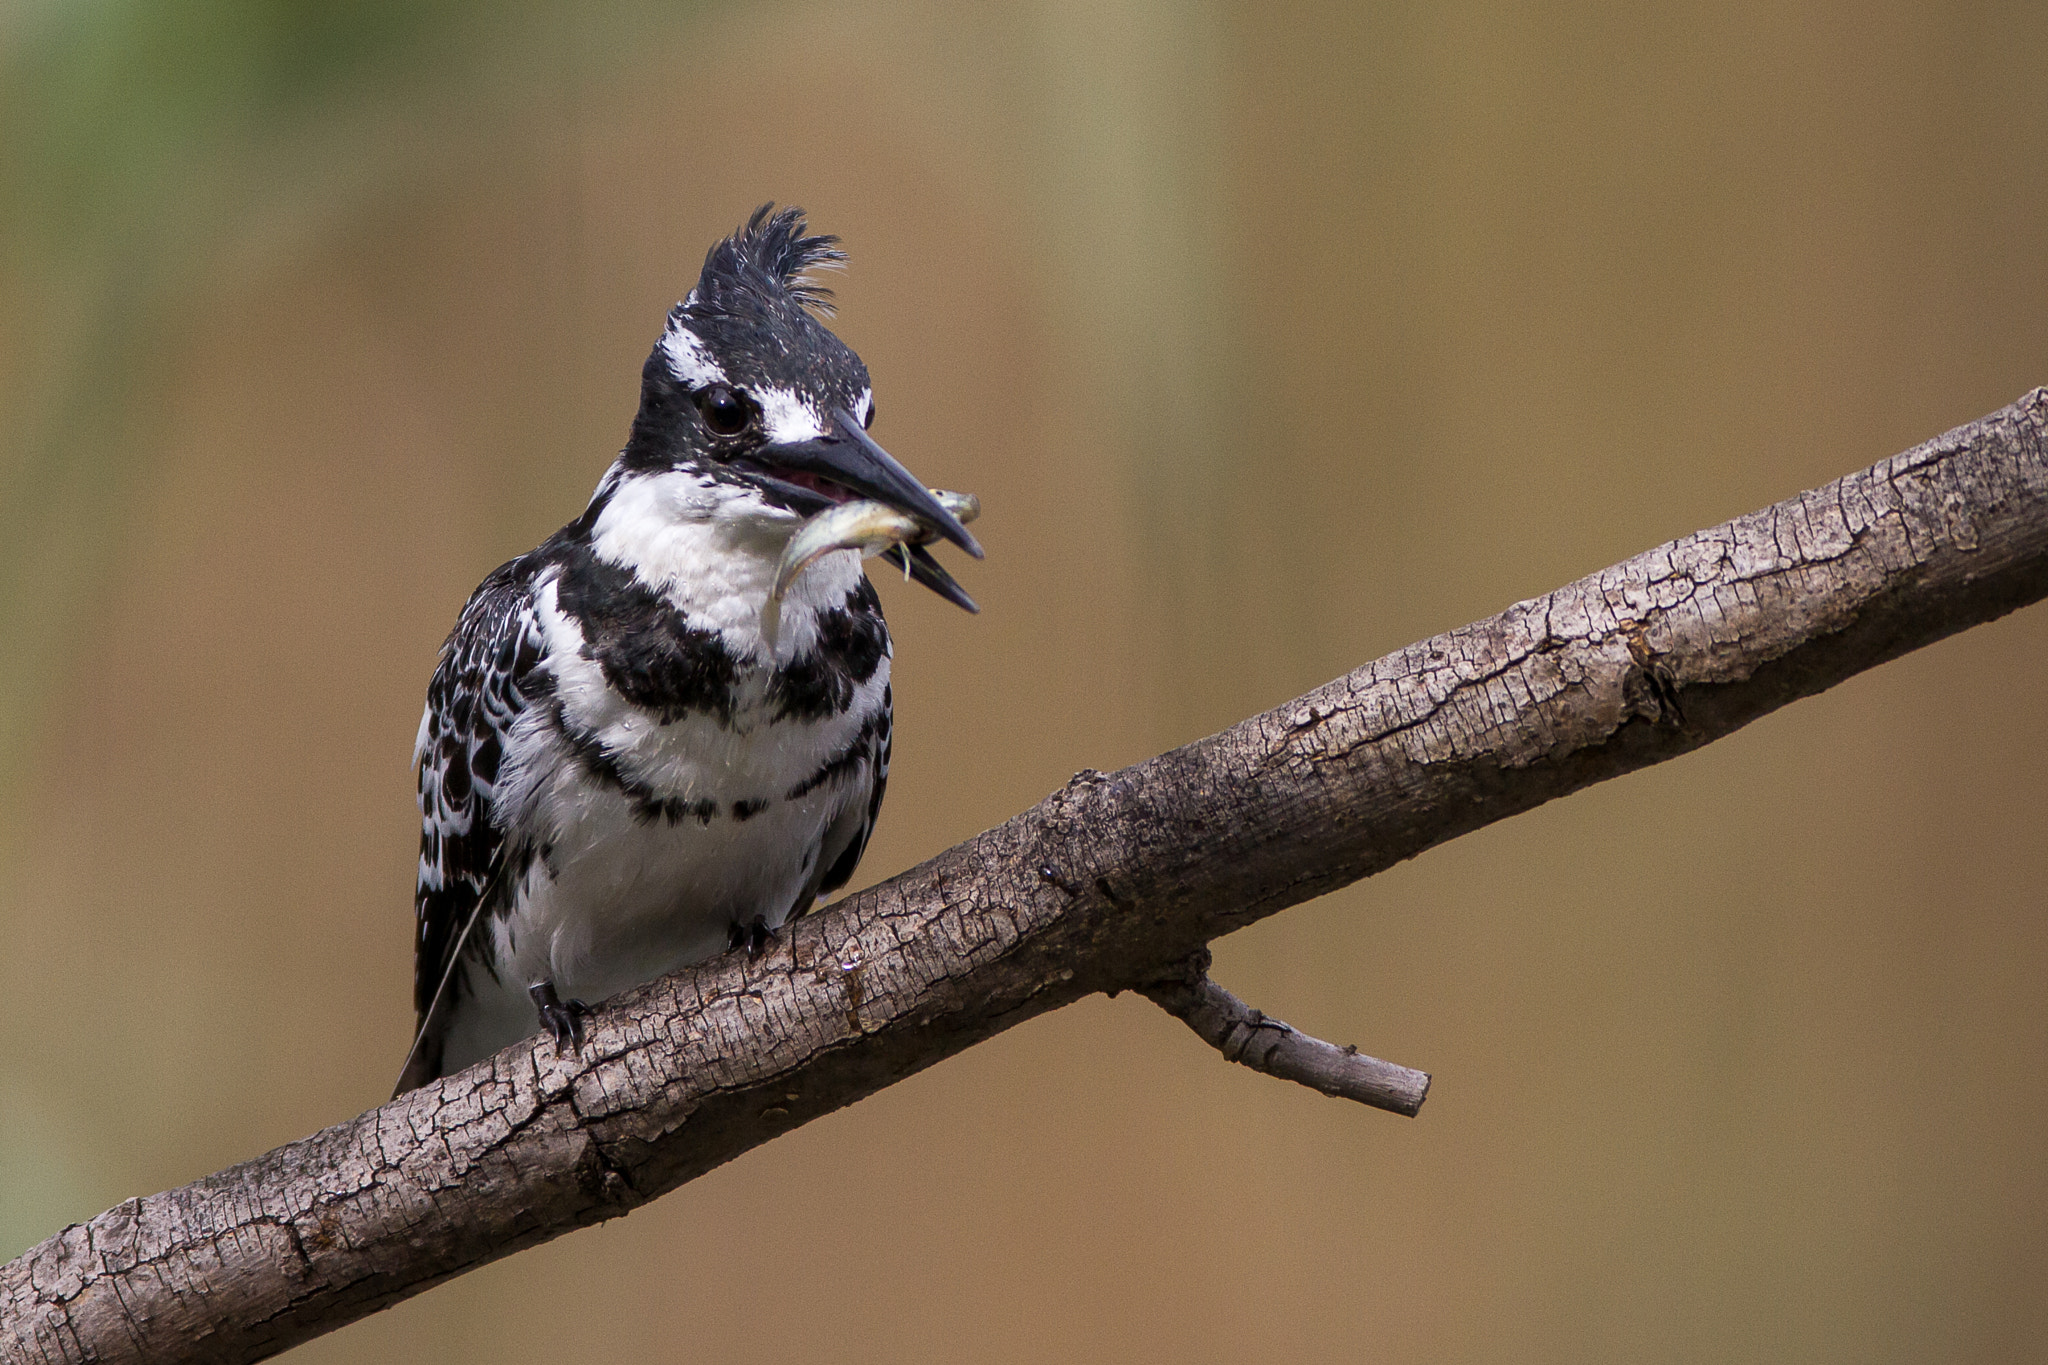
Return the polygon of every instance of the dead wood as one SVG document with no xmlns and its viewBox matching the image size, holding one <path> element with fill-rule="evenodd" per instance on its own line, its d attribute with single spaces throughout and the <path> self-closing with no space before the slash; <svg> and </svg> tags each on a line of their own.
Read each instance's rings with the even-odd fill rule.
<svg viewBox="0 0 2048 1365">
<path fill-rule="evenodd" d="M 1085 772 L 1027 812 L 792 928 L 761 961 L 734 954 L 628 994 L 593 1018 L 580 1058 L 534 1041 L 325 1131 L 179 1189 L 124 1203 L 0 1266 L 0 1357 L 7 1361 L 251 1361 L 271 1354 L 493 1259 L 636 1207 L 757 1145 L 1025 1020 L 1094 992 L 1167 987 L 1209 940 L 1552 798 L 1702 746 L 1799 697 L 2048 594 L 2048 390 L 2037 390 L 2007 409 L 1832 484 L 1647 552 L 1485 621 L 1415 644 L 1232 729 L 1114 774 Z"/>
</svg>

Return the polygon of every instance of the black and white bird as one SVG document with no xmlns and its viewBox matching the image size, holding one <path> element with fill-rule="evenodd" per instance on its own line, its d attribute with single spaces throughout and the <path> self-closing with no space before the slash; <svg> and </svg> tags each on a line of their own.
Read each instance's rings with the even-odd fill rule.
<svg viewBox="0 0 2048 1365">
<path fill-rule="evenodd" d="M 952 513 L 866 434 L 876 409 L 866 366 L 822 322 L 830 298 L 811 272 L 845 261 L 834 237 L 807 235 L 802 210 L 764 208 L 709 252 L 695 288 L 673 310 L 643 370 L 641 402 L 627 443 L 582 514 L 538 547 L 493 571 L 470 598 L 439 657 L 415 748 L 423 832 L 417 884 L 416 1041 L 397 1086 L 400 1093 L 457 1070 L 541 1029 L 572 1045 L 584 1005 L 735 946 L 759 951 L 773 932 L 852 876 L 883 800 L 892 738 L 891 640 L 857 552 L 828 553 L 794 581 L 768 629 L 763 618 L 781 552 L 808 516 L 857 497 L 889 504 L 979 558 L 981 549 Z M 918 580 L 970 611 L 974 605 L 922 546 L 896 545 L 888 556 Z"/>
</svg>

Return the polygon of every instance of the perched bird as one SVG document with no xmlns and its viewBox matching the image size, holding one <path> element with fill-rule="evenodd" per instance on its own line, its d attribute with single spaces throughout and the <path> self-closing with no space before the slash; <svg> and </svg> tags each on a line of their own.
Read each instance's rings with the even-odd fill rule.
<svg viewBox="0 0 2048 1365">
<path fill-rule="evenodd" d="M 868 841 L 885 788 L 892 739 L 891 640 L 858 553 L 829 552 L 802 572 L 768 612 L 779 556 L 807 517 L 856 498 L 886 503 L 979 558 L 982 550 L 953 514 L 866 434 L 876 409 L 866 366 L 822 323 L 831 297 L 812 272 L 845 261 L 834 237 L 808 235 L 802 210 L 765 207 L 708 253 L 697 285 L 673 310 L 643 370 L 640 404 L 628 441 L 580 517 L 482 581 L 440 653 L 415 746 L 422 839 L 417 885 L 416 1040 L 398 1083 L 399 1093 L 458 1070 L 540 1029 L 573 1046 L 585 1005 L 732 947 L 759 951 L 778 928 L 848 881 Z M 920 544 L 900 544 L 888 556 L 913 577 L 970 611 L 974 605 Z"/>
</svg>

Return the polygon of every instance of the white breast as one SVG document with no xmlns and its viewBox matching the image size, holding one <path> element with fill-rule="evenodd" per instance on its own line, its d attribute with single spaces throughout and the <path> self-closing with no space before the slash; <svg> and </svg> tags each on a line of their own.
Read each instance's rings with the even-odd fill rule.
<svg viewBox="0 0 2048 1365">
<path fill-rule="evenodd" d="M 514 839 L 529 838 L 545 851 L 516 892 L 512 913 L 490 923 L 498 982 L 476 972 L 478 996 L 452 1020 L 444 1066 L 459 1068 L 535 1030 L 529 986 L 551 980 L 562 997 L 596 1001 L 726 948 L 730 926 L 760 918 L 778 928 L 816 880 L 824 835 L 854 803 L 868 801 L 873 773 L 863 761 L 795 800 L 788 793 L 858 742 L 867 719 L 880 709 L 891 671 L 886 655 L 841 715 L 813 721 L 774 718 L 768 691 L 773 669 L 814 647 L 819 613 L 842 605 L 862 574 L 857 554 L 837 552 L 807 570 L 786 599 L 776 639 L 763 639 L 759 621 L 776 560 L 799 519 L 675 520 L 675 500 L 723 493 L 666 475 L 632 481 L 661 487 L 619 490 L 595 541 L 606 557 L 631 551 L 636 574 L 686 612 L 694 625 L 715 628 L 743 667 L 730 723 L 696 712 L 666 724 L 609 688 L 576 620 L 560 609 L 552 573 L 536 583 L 535 604 L 546 642 L 543 662 L 566 723 L 596 740 L 627 784 L 685 809 L 712 807 L 715 815 L 648 818 L 645 802 L 594 776 L 556 729 L 551 707 L 532 708 L 512 728 L 495 802 Z M 734 816 L 737 804 L 759 805 L 747 819 Z"/>
</svg>

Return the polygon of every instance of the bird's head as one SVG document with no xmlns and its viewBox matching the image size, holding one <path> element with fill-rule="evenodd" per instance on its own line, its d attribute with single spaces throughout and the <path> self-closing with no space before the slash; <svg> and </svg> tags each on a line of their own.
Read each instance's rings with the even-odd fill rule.
<svg viewBox="0 0 2048 1365">
<path fill-rule="evenodd" d="M 840 265 L 846 258 L 833 236 L 807 235 L 803 210 L 762 205 L 742 228 L 710 249 L 696 287 L 674 309 L 644 368 L 640 408 L 618 470 L 623 476 L 685 470 L 745 494 L 736 505 L 799 519 L 855 498 L 880 501 L 923 522 L 979 559 L 982 549 L 954 515 L 867 434 L 876 409 L 866 365 L 820 319 L 830 313 L 830 291 L 815 282 L 814 271 Z"/>
</svg>

